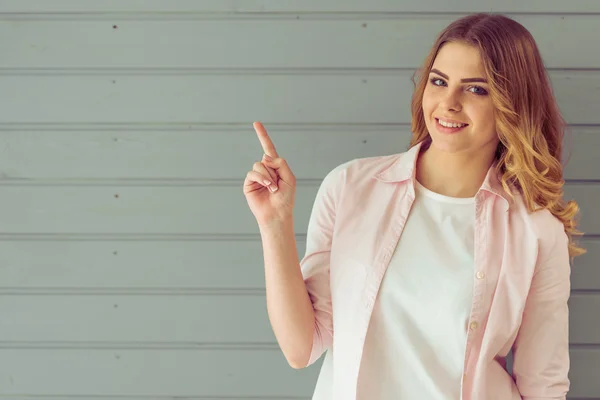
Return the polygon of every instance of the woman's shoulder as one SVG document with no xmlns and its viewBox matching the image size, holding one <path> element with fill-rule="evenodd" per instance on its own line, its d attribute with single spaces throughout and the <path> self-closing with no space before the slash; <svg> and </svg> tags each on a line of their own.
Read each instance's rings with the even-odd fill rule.
<svg viewBox="0 0 600 400">
<path fill-rule="evenodd" d="M 518 217 L 524 220 L 529 232 L 538 242 L 544 252 L 550 250 L 555 245 L 565 240 L 566 236 L 564 225 L 560 219 L 552 213 L 549 209 L 540 207 L 537 203 L 534 211 L 529 211 L 521 195 L 515 195 L 515 206 L 520 212 L 516 213 Z"/>
<path fill-rule="evenodd" d="M 357 158 L 349 160 L 337 165 L 328 172 L 326 179 L 332 180 L 332 179 L 344 181 L 344 183 L 348 184 L 361 182 L 377 176 L 379 174 L 389 168 L 399 161 L 405 153 L 397 153 L 393 154 Z"/>
<path fill-rule="evenodd" d="M 378 173 L 388 168 L 403 154 L 399 153 L 397 154 L 356 158 L 338 164 L 327 172 L 321 183 L 317 195 L 318 197 L 327 196 L 332 199 L 337 203 L 341 198 L 343 192 L 353 192 L 352 198 L 357 198 L 360 194 L 368 190 Z"/>
</svg>

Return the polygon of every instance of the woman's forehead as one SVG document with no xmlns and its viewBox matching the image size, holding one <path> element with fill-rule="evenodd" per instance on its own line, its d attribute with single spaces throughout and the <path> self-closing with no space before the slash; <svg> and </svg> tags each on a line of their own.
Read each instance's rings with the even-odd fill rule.
<svg viewBox="0 0 600 400">
<path fill-rule="evenodd" d="M 485 70 L 479 50 L 474 46 L 456 42 L 450 42 L 442 46 L 435 58 L 432 68 L 442 72 L 450 78 L 459 80 L 468 78 L 485 77 Z"/>
</svg>

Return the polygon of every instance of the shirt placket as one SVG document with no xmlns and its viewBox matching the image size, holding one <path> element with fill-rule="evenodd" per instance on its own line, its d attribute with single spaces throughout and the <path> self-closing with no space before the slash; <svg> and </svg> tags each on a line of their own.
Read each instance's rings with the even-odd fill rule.
<svg viewBox="0 0 600 400">
<path fill-rule="evenodd" d="M 477 193 L 475 207 L 474 257 L 474 271 L 475 277 L 473 285 L 473 295 L 470 315 L 467 328 L 467 336 L 462 380 L 461 381 L 461 400 L 477 400 L 471 398 L 471 393 L 464 393 L 464 387 L 469 388 L 472 386 L 465 383 L 470 383 L 472 377 L 469 373 L 469 366 L 473 365 L 472 360 L 472 347 L 473 341 L 482 325 L 481 323 L 485 290 L 485 281 L 486 273 L 485 269 L 487 256 L 487 240 L 488 230 L 486 229 L 487 221 L 486 205 L 485 200 L 486 192 L 482 192 Z"/>
</svg>

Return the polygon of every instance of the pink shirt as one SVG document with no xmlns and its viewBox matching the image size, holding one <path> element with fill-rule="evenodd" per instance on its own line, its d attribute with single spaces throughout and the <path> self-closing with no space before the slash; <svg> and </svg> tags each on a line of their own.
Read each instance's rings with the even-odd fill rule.
<svg viewBox="0 0 600 400">
<path fill-rule="evenodd" d="M 471 312 L 469 320 L 462 386 L 462 400 L 532 400 L 565 399 L 570 385 L 569 378 L 568 301 L 570 293 L 570 268 L 567 239 L 562 223 L 546 210 L 528 213 L 520 195 L 516 194 L 514 202 L 505 192 L 491 167 L 485 180 L 475 197 L 474 282 Z M 318 192 L 308 226 L 306 252 L 300 264 L 307 289 L 315 311 L 315 331 L 311 355 L 307 366 L 313 364 L 327 349 L 332 348 L 333 371 L 331 392 L 334 400 L 356 400 L 358 376 L 364 343 L 371 314 L 381 282 L 401 234 L 415 196 L 415 165 L 420 145 L 416 145 L 407 152 L 395 155 L 357 159 L 338 166 L 325 177 Z M 514 351 L 513 377 L 507 372 L 505 358 L 512 347 Z"/>
</svg>

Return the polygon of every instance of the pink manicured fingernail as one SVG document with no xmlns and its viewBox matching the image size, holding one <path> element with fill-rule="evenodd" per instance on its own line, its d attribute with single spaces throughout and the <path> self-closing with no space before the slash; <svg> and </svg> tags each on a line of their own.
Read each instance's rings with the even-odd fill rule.
<svg viewBox="0 0 600 400">
<path fill-rule="evenodd" d="M 262 181 L 264 182 L 264 184 L 268 186 L 272 184 L 270 181 L 266 180 Z"/>
</svg>

